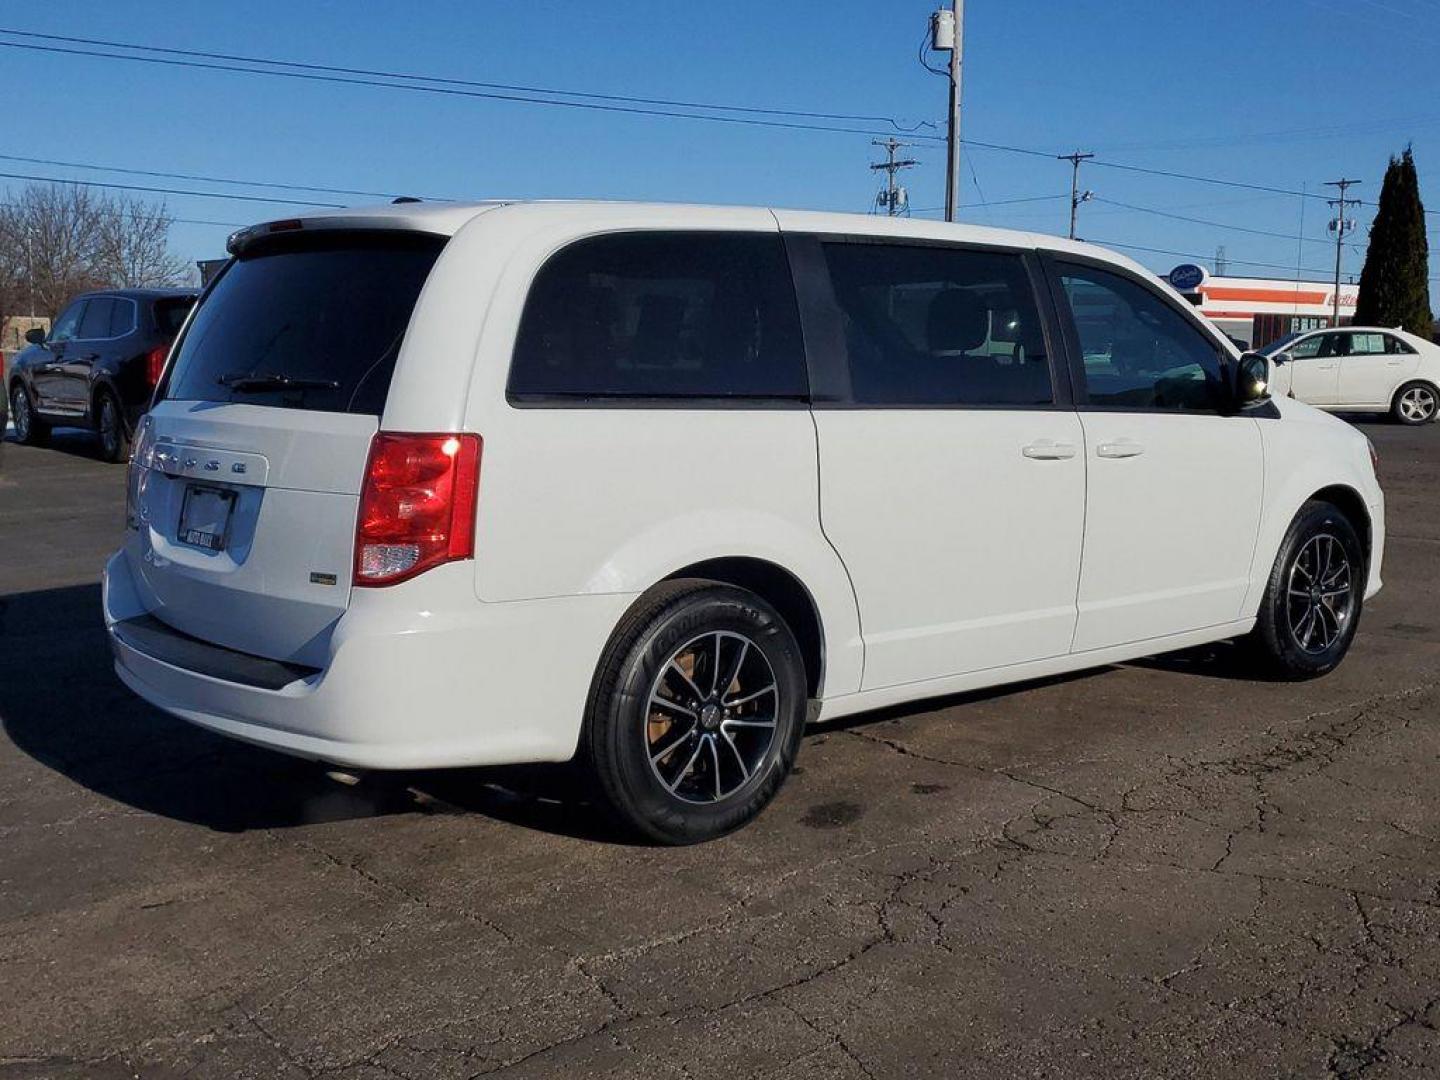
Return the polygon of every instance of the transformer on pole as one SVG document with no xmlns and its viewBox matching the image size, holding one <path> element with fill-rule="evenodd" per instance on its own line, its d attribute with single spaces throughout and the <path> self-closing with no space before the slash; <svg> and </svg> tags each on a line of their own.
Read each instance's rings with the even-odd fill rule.
<svg viewBox="0 0 1440 1080">
<path fill-rule="evenodd" d="M 961 139 L 960 135 L 963 47 L 963 30 L 964 0 L 952 0 L 952 7 L 939 9 L 931 15 L 930 45 L 933 51 L 949 51 L 949 107 L 948 116 L 945 221 L 955 221 L 960 183 Z"/>
</svg>

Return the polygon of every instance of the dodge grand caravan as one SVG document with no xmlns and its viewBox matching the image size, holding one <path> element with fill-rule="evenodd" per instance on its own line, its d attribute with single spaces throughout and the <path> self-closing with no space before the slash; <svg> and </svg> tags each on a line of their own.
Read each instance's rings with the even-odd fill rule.
<svg viewBox="0 0 1440 1080">
<path fill-rule="evenodd" d="M 128 477 L 127 540 L 105 569 L 104 610 L 119 675 L 132 690 L 169 713 L 246 742 L 348 767 L 399 769 L 582 759 L 603 802 L 635 830 L 665 843 L 704 840 L 743 824 L 771 799 L 793 766 L 805 722 L 1239 637 L 1282 677 L 1320 676 L 1342 660 L 1380 575 L 1385 518 L 1372 449 L 1354 429 L 1294 399 L 1267 397 L 1262 357 L 1239 354 L 1177 295 L 1129 260 L 1084 244 L 980 227 L 768 209 L 554 203 L 390 206 L 265 223 L 234 235 L 230 261 L 190 314 L 140 428 Z"/>
</svg>

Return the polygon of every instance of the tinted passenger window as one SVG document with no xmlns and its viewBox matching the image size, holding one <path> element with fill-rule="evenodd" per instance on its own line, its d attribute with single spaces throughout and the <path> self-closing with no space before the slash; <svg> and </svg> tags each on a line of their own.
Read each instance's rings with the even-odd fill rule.
<svg viewBox="0 0 1440 1080">
<path fill-rule="evenodd" d="M 1161 297 L 1132 279 L 1095 268 L 1067 265 L 1062 268 L 1062 279 L 1080 342 L 1090 402 L 1097 405 L 1184 410 L 1212 410 L 1223 400 L 1219 345 L 1185 319 Z"/>
<path fill-rule="evenodd" d="M 114 301 L 107 297 L 96 297 L 88 300 L 76 337 L 83 339 L 102 339 L 110 336 L 110 324 Z"/>
<path fill-rule="evenodd" d="M 1307 359 L 1317 357 L 1325 340 L 1325 335 L 1316 335 L 1305 339 L 1288 350 L 1293 359 Z"/>
<path fill-rule="evenodd" d="M 397 353 L 421 289 L 444 243 L 440 238 L 415 234 L 333 234 L 291 235 L 251 248 L 228 266 L 196 313 L 172 363 L 173 374 L 158 396 L 178 400 L 234 402 L 332 412 L 383 413 Z"/>
<path fill-rule="evenodd" d="M 1018 255 L 940 247 L 834 242 L 822 245 L 844 324 L 853 398 L 858 403 L 902 405 L 1039 405 L 1053 401 L 1050 373 L 1040 321 L 1024 263 Z"/>
<path fill-rule="evenodd" d="M 1394 336 L 1384 334 L 1385 350 L 1388 354 L 1412 354 L 1416 351 L 1405 342 Z"/>
<path fill-rule="evenodd" d="M 808 392 L 796 304 L 780 239 L 775 235 L 704 233 L 630 233 L 591 238 L 569 245 L 544 265 L 533 284 L 524 309 L 509 378 L 509 392 L 513 397 L 620 398 L 805 398 Z"/>
<path fill-rule="evenodd" d="M 113 303 L 113 307 L 107 336 L 114 338 L 127 335 L 134 330 L 136 306 L 133 301 L 123 298 L 116 298 Z"/>
</svg>

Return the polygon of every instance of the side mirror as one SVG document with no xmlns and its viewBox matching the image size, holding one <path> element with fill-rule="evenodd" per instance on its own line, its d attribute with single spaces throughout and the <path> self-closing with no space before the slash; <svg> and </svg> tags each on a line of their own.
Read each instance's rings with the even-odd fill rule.
<svg viewBox="0 0 1440 1080">
<path fill-rule="evenodd" d="M 37 327 L 26 330 L 25 339 L 29 344 L 43 344 L 46 339 L 46 333 L 44 329 Z"/>
<path fill-rule="evenodd" d="M 1293 357 L 1287 352 L 1282 351 L 1275 354 L 1270 358 L 1273 366 L 1279 366 L 1293 362 Z"/>
<path fill-rule="evenodd" d="M 1270 378 L 1270 359 L 1262 354 L 1254 352 L 1247 352 L 1242 355 L 1234 366 L 1233 397 L 1236 405 L 1241 408 L 1268 400 L 1270 396 L 1269 388 Z"/>
</svg>

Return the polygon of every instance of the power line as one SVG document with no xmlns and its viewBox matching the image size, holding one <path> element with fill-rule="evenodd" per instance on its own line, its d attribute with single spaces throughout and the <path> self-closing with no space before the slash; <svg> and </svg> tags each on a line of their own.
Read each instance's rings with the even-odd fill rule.
<svg viewBox="0 0 1440 1080">
<path fill-rule="evenodd" d="M 693 120 L 776 129 L 884 136 L 890 132 L 871 129 L 744 116 L 717 115 L 674 109 L 539 97 L 530 94 L 466 89 L 458 87 L 399 82 L 305 71 L 274 70 L 228 63 L 149 56 L 139 56 L 89 49 L 0 41 L 0 47 L 56 54 L 84 56 L 172 67 L 213 70 L 333 84 L 389 89 L 444 96 L 501 101 L 577 109 L 586 111 Z M 943 141 L 942 137 L 918 134 L 912 137 L 934 141 Z M 1 28 L 0 33 L 15 33 Z"/>
<path fill-rule="evenodd" d="M 882 136 L 888 133 L 870 129 L 803 122 L 803 118 L 886 124 L 903 131 L 908 127 L 893 117 L 885 117 L 637 97 L 464 80 L 435 76 L 182 49 L 0 28 L 1 35 L 161 53 L 165 56 L 147 56 L 2 40 L 0 46 L 24 50 L 332 83 L 663 118 L 685 119 L 790 130 Z M 1306 199 L 1324 198 L 1320 193 L 1107 160 L 1096 157 L 1093 166 L 1165 178 Z M 966 146 L 1041 158 L 1056 158 L 1053 152 L 966 138 L 960 141 Z M 912 138 L 929 142 L 945 142 L 944 136 L 915 133 Z M 719 116 L 685 109 L 705 109 L 739 114 Z M 908 130 L 936 125 L 924 120 Z M 1426 215 L 1440 215 L 1440 210 L 1426 210 Z M 796 120 L 769 119 L 765 117 L 792 117 Z M 172 59 L 167 57 L 193 57 L 199 59 Z M 280 66 L 296 70 L 272 70 Z M 585 100 L 562 100 L 560 96 Z M 265 64 L 268 68 L 244 65 Z"/>
<path fill-rule="evenodd" d="M 1209 256 L 1187 252 L 1097 239 L 1089 242 L 1102 246 L 1124 250 L 1129 250 L 1157 254 L 1165 254 L 1204 263 L 1208 260 Z M 1295 272 L 1298 268 L 1271 263 L 1228 257 L 1228 261 L 1235 264 L 1262 268 L 1283 270 Z M 1319 278 L 1328 274 L 1329 270 L 1302 269 L 1298 271 Z"/>
<path fill-rule="evenodd" d="M 887 132 L 843 126 L 785 122 L 736 116 L 716 116 L 696 113 L 529 96 L 519 92 L 505 93 L 472 91 L 444 86 L 429 86 L 321 74 L 324 70 L 365 71 L 287 61 L 243 58 L 243 62 L 303 67 L 308 71 L 279 71 L 221 63 L 171 59 L 16 42 L 0 41 L 0 47 L 172 66 L 409 91 L 666 118 L 687 119 L 752 126 L 833 133 L 885 136 Z M 34 33 L 0 27 L 0 34 L 105 45 L 112 47 L 149 50 L 184 55 L 226 57 L 230 54 L 208 54 L 200 52 Z M 1053 158 L 1051 152 L 967 138 L 961 140 L 966 146 L 1042 158 Z M 779 115 L 849 118 L 846 114 L 807 113 L 799 110 L 770 110 Z M 712 108 L 766 112 L 748 107 L 676 103 L 675 108 Z M 389 76 L 437 83 L 462 82 L 421 75 Z M 911 138 L 944 144 L 945 136 L 915 133 Z M 893 118 L 859 118 L 889 124 L 903 131 L 908 128 Z M 662 99 L 626 99 L 618 95 L 591 95 L 639 101 Z M 570 91 L 554 91 L 567 96 L 580 96 Z M 931 122 L 925 121 L 913 126 L 936 126 Z"/>
<path fill-rule="evenodd" d="M 0 160 L 39 165 L 46 165 L 77 169 L 142 176 L 284 190 L 390 199 L 404 193 L 394 192 L 380 192 L 239 179 L 193 174 L 151 170 L 4 154 L 0 154 Z"/>
<path fill-rule="evenodd" d="M 399 72 L 158 46 L 0 28 L 0 32 L 12 36 L 159 53 L 168 55 L 291 68 L 300 70 L 430 83 L 471 88 L 656 106 L 847 122 L 888 124 L 900 131 L 912 132 L 922 127 L 936 128 L 932 121 L 921 121 L 908 125 L 888 116 L 835 113 L 817 111 L 645 97 L 463 79 L 408 72 Z"/>
<path fill-rule="evenodd" d="M 267 204 L 283 204 L 307 207 L 344 208 L 344 204 L 319 202 L 228 193 L 207 192 L 170 188 L 112 183 L 16 173 L 0 172 L 0 179 L 10 179 L 96 187 L 119 190 L 231 200 Z"/>
<path fill-rule="evenodd" d="M 1288 240 L 1296 240 L 1295 234 L 1269 230 L 1259 229 L 1164 211 L 1156 208 L 1137 205 L 1094 195 L 1094 201 L 1122 208 L 1131 211 L 1143 213 L 1168 219 L 1220 229 Z M 1329 245 L 1329 239 L 1301 237 L 1304 242 Z"/>
<path fill-rule="evenodd" d="M 982 201 L 972 204 L 979 207 L 991 207 L 1059 200 L 1068 197 L 1062 194 L 1051 194 Z M 929 207 L 912 210 L 912 214 L 938 213 L 943 211 L 945 207 Z"/>
<path fill-rule="evenodd" d="M 190 218 L 174 217 L 164 212 L 163 208 L 158 212 L 171 223 L 216 226 L 231 228 L 237 228 L 242 227 L 242 223 Z M 0 201 L 0 207 L 11 209 L 26 209 L 26 203 L 11 201 Z M 146 215 L 133 211 L 128 211 L 126 216 L 136 219 L 150 215 Z"/>
</svg>

